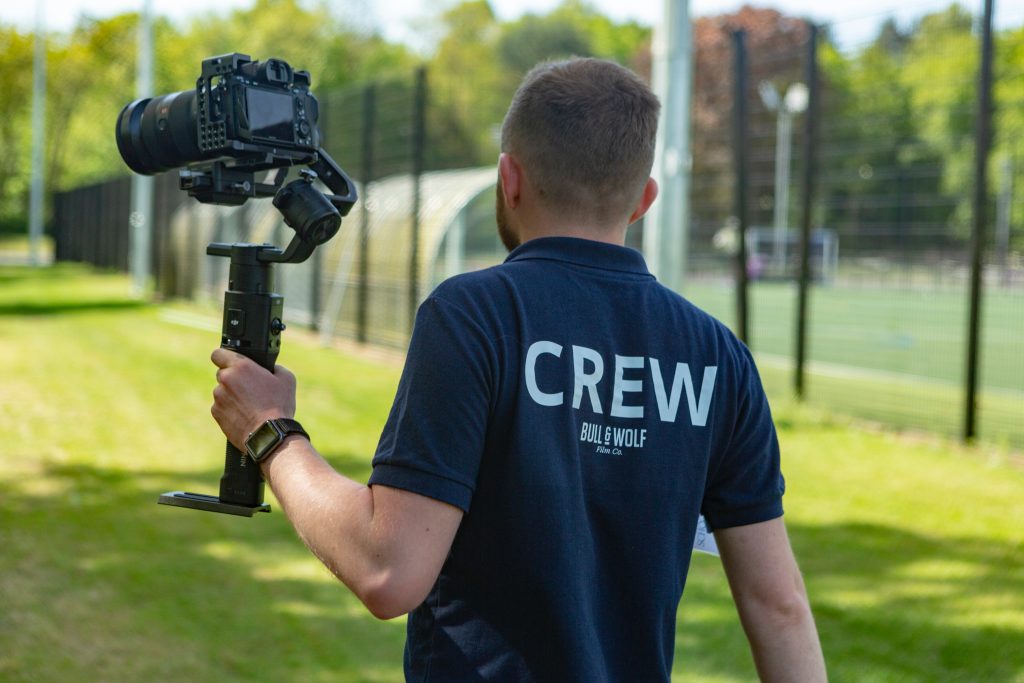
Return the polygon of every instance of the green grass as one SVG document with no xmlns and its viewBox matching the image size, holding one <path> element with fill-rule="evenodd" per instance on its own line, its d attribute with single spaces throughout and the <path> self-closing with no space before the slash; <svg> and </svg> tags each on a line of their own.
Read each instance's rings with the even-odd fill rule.
<svg viewBox="0 0 1024 683">
<path fill-rule="evenodd" d="M 896 427 L 922 429 L 949 435 L 961 434 L 963 422 L 966 349 L 967 295 L 962 289 L 911 290 L 906 288 L 816 287 L 811 292 L 808 339 L 808 398 L 814 403 Z M 979 436 L 990 442 L 1024 449 L 1024 291 L 988 288 L 983 306 L 979 407 Z M 778 384 L 792 384 L 791 366 L 794 354 L 796 291 L 790 283 L 760 283 L 751 288 L 751 345 L 767 371 L 777 373 Z M 696 283 L 685 292 L 693 301 L 730 325 L 735 318 L 734 292 L 727 287 Z"/>
<path fill-rule="evenodd" d="M 214 493 L 222 466 L 222 438 L 208 413 L 214 372 L 207 359 L 218 333 L 170 322 L 190 319 L 217 330 L 216 311 L 144 305 L 127 298 L 127 279 L 64 266 L 45 270 L 0 268 L 0 433 L 0 680 L 8 682 L 195 680 L 200 681 L 400 681 L 404 622 L 376 622 L 304 549 L 279 511 L 250 520 L 157 506 L 157 494 L 174 488 Z M 914 439 L 858 428 L 828 415 L 776 401 L 787 483 L 787 522 L 807 579 L 833 681 L 1024 681 L 1024 471 L 1009 451 L 963 448 L 938 439 Z M 399 375 L 397 363 L 323 349 L 290 329 L 281 358 L 300 378 L 299 413 L 321 450 L 341 471 L 363 480 Z M 720 566 L 714 558 L 697 555 L 680 609 L 675 680 L 747 682 L 755 676 Z"/>
</svg>

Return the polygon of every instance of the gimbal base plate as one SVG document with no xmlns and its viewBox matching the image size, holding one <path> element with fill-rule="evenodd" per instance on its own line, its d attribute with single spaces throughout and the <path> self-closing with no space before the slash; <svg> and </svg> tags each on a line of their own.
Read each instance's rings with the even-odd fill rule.
<svg viewBox="0 0 1024 683">
<path fill-rule="evenodd" d="M 179 491 L 161 494 L 157 502 L 160 504 L 248 517 L 252 517 L 255 512 L 270 512 L 271 508 L 267 502 L 256 506 L 249 506 L 224 502 L 215 496 Z"/>
</svg>

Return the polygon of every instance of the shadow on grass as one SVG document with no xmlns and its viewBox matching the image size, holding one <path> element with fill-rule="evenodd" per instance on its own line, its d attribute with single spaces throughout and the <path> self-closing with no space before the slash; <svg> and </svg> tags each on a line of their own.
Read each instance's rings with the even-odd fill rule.
<svg viewBox="0 0 1024 683">
<path fill-rule="evenodd" d="M 981 537 L 928 537 L 895 527 L 861 522 L 819 526 L 795 526 L 793 534 L 808 577 L 819 623 L 829 639 L 826 645 L 838 660 L 851 663 L 840 680 L 866 680 L 870 671 L 877 680 L 938 680 L 1019 681 L 1024 671 L 1024 563 L 1019 544 Z"/>
<path fill-rule="evenodd" d="M 21 281 L 29 281 L 52 282 L 62 280 L 70 280 L 88 275 L 105 276 L 122 276 L 121 272 L 112 268 L 102 268 L 78 262 L 59 262 L 43 266 L 13 265 L 6 264 L 0 265 L 0 283 L 7 283 Z"/>
<path fill-rule="evenodd" d="M 44 467 L 36 480 L 13 481 L 0 500 L 0 543 L 0 590 L 6 606 L 0 614 L 0 680 L 50 681 L 97 679 L 111 682 L 176 678 L 225 681 L 274 680 L 401 681 L 403 622 L 377 622 L 302 546 L 279 510 L 249 519 L 155 505 L 158 494 L 174 488 L 214 493 L 221 471 L 186 472 L 148 468 L 142 473 L 84 465 Z M 807 580 L 833 681 L 1016 681 L 1024 672 L 1024 564 L 1017 544 L 982 538 L 928 537 L 891 525 L 845 523 L 820 525 L 790 524 L 790 532 Z M 677 657 L 682 679 L 751 680 L 753 670 L 718 561 L 696 558 L 681 609 Z"/>
<path fill-rule="evenodd" d="M 120 299 L 110 300 L 78 301 L 23 302 L 6 304 L 0 304 L 0 316 L 16 315 L 21 316 L 45 316 L 63 314 L 83 313 L 105 311 L 121 311 L 144 308 L 151 305 L 145 302 Z"/>
<path fill-rule="evenodd" d="M 819 525 L 787 524 L 808 588 L 832 681 L 877 682 L 945 681 L 1018 682 L 1024 673 L 1024 561 L 1018 544 L 983 538 L 927 537 L 890 525 L 846 523 Z M 726 674 L 737 680 L 750 680 L 754 674 L 723 573 L 717 561 L 695 560 L 680 611 L 679 668 L 689 673 Z"/>
<path fill-rule="evenodd" d="M 290 680 L 401 681 L 404 621 L 378 622 L 302 545 L 279 510 L 250 519 L 157 505 L 157 495 L 173 488 L 215 493 L 221 471 L 188 472 L 148 469 L 141 473 L 83 465 L 45 467 L 37 479 L 14 482 L 0 499 L 0 543 L 0 594 L 5 604 L 0 617 L 0 679 L 7 681 L 105 680 L 109 682 L 170 679 L 222 681 Z"/>
</svg>

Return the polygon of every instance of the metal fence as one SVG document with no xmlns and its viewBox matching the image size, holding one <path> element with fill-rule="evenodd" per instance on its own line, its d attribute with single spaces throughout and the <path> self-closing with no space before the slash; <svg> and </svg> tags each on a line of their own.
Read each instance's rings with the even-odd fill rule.
<svg viewBox="0 0 1024 683">
<path fill-rule="evenodd" d="M 906 107 L 883 89 L 870 90 L 862 101 L 850 102 L 834 53 L 816 28 L 798 23 L 767 34 L 745 28 L 742 12 L 731 25 L 716 24 L 718 53 L 704 53 L 705 62 L 732 65 L 728 78 L 698 61 L 694 124 L 694 165 L 689 270 L 685 294 L 746 336 L 773 392 L 794 392 L 813 403 L 886 424 L 1024 446 L 1024 270 L 1021 260 L 1020 194 L 1011 192 L 1024 176 L 1008 155 L 993 160 L 990 149 L 1011 149 L 1024 130 L 998 127 L 992 139 L 984 126 L 992 120 L 991 74 L 979 76 L 979 66 L 961 81 L 937 78 L 931 87 L 960 95 L 917 105 L 917 115 L 944 126 L 942 135 L 928 138 L 909 129 Z M 976 56 L 980 66 L 986 22 L 978 20 L 968 45 L 936 42 L 923 57 L 939 63 Z M 1003 93 L 1018 94 L 1003 106 L 1024 106 L 1024 73 L 1000 72 Z M 849 50 L 848 59 L 871 48 L 862 44 Z M 802 257 L 807 259 L 806 280 L 801 279 Z M 871 68 L 869 59 L 860 59 L 858 68 Z M 701 74 L 719 77 L 702 85 Z M 732 112 L 732 116 L 711 116 L 709 112 Z"/>
<path fill-rule="evenodd" d="M 889 425 L 956 435 L 981 435 L 985 440 L 1024 449 L 1024 276 L 1018 224 L 1024 161 L 971 164 L 996 172 L 978 208 L 970 193 L 980 180 L 967 171 L 962 187 L 949 184 L 951 162 L 926 141 L 907 132 L 904 110 L 868 101 L 845 102 L 826 32 L 784 17 L 775 31 L 746 30 L 742 11 L 734 22 L 697 23 L 698 43 L 693 116 L 693 165 L 684 295 L 728 324 L 752 346 L 771 394 L 798 393 L 808 402 Z M 420 71 L 323 96 L 321 125 L 327 149 L 358 183 L 361 201 L 346 220 L 341 233 L 306 264 L 278 268 L 278 290 L 285 294 L 290 319 L 319 327 L 322 333 L 397 347 L 405 346 L 417 302 L 446 274 L 498 262 L 504 254 L 493 229 L 493 172 L 478 166 L 493 162 L 493 152 L 460 134 L 459 113 Z M 171 177 L 159 185 L 153 265 L 160 294 L 218 300 L 226 279 L 226 265 L 202 254 L 207 241 L 288 241 L 273 209 L 252 203 L 237 210 L 182 204 Z M 127 268 L 127 180 L 57 195 L 57 258 Z M 966 82 L 941 84 L 962 93 L 953 107 L 935 108 L 934 117 L 958 121 L 943 144 L 961 159 L 974 160 L 979 121 L 987 117 L 976 72 Z M 980 315 L 972 318 L 972 278 L 977 275 Z M 995 129 L 996 146 L 1024 131 Z M 630 230 L 629 245 L 642 246 L 642 225 Z M 1002 83 L 1024 83 L 1024 74 L 999 73 Z M 980 234 L 977 268 L 972 257 L 971 234 Z M 982 21 L 970 47 L 981 54 Z M 973 334 L 978 341 L 975 368 L 969 350 Z M 963 46 L 933 45 L 936 55 Z"/>
<path fill-rule="evenodd" d="M 131 181 L 127 176 L 55 193 L 53 200 L 54 260 L 81 262 L 127 272 L 129 268 Z M 170 233 L 170 221 L 173 214 L 184 202 L 184 195 L 178 190 L 178 173 L 167 173 L 157 176 L 154 188 L 153 238 L 151 242 L 150 269 L 163 289 L 173 288 L 167 280 L 173 276 L 162 256 L 165 252 Z"/>
</svg>

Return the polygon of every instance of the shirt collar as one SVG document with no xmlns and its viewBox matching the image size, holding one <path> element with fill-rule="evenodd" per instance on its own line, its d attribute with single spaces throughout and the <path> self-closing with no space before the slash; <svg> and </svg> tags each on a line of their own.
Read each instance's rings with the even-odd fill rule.
<svg viewBox="0 0 1024 683">
<path fill-rule="evenodd" d="M 522 244 L 509 254 L 505 262 L 539 259 L 557 261 L 601 269 L 651 276 L 641 253 L 628 247 L 586 239 L 570 237 L 543 237 L 530 240 Z"/>
</svg>

